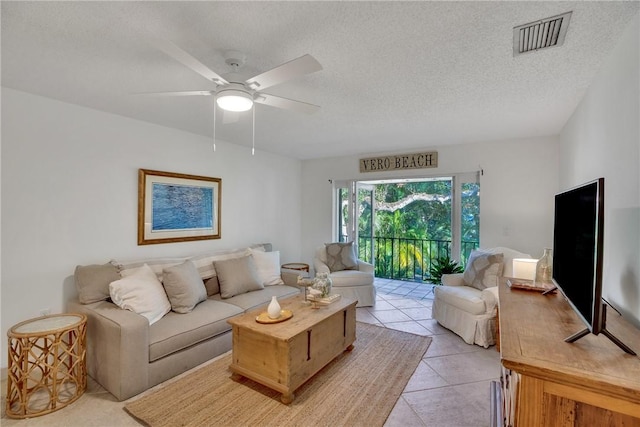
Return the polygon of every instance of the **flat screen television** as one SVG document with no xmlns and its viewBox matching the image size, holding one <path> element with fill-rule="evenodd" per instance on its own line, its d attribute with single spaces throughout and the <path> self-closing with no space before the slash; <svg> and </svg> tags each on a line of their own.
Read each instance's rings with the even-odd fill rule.
<svg viewBox="0 0 640 427">
<path fill-rule="evenodd" d="M 604 199 L 604 178 L 600 178 L 555 195 L 555 202 L 552 279 L 556 287 L 562 292 L 569 303 L 588 327 L 567 338 L 566 342 L 573 342 L 591 332 L 596 335 L 602 333 L 627 352 L 634 353 L 606 329 L 606 307 L 603 303 L 602 296 L 603 273 Z"/>
<path fill-rule="evenodd" d="M 552 278 L 554 283 L 561 291 L 571 305 L 593 334 L 600 334 L 602 326 L 602 305 L 601 301 L 602 289 L 603 254 L 604 196 L 604 178 L 598 179 L 560 193 L 555 196 L 555 205 Z"/>
</svg>

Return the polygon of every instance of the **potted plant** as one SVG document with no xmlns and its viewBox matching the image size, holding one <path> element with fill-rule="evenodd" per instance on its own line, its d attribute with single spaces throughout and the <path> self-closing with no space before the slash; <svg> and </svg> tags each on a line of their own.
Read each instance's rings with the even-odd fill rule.
<svg viewBox="0 0 640 427">
<path fill-rule="evenodd" d="M 460 273 L 464 272 L 464 268 L 459 265 L 457 261 L 453 260 L 448 256 L 444 256 L 434 260 L 430 269 L 429 270 L 431 277 L 432 283 L 436 284 L 441 285 L 441 279 L 443 274 L 447 274 Z"/>
</svg>

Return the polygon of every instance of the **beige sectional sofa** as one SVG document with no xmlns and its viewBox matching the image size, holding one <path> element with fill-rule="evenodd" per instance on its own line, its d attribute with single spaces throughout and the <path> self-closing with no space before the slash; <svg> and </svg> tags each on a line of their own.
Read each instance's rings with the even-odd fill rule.
<svg viewBox="0 0 640 427">
<path fill-rule="evenodd" d="M 75 277 L 79 298 L 68 303 L 68 311 L 86 314 L 88 318 L 87 339 L 87 363 L 89 375 L 119 400 L 127 399 L 206 361 L 230 350 L 232 345 L 231 328 L 227 320 L 248 310 L 267 304 L 272 296 L 285 297 L 299 294 L 299 288 L 295 286 L 298 272 L 282 270 L 281 277 L 284 284 L 268 285 L 263 288 L 237 294 L 229 298 L 221 298 L 220 283 L 223 279 L 214 268 L 214 262 L 251 257 L 251 250 L 271 252 L 271 244 L 261 244 L 246 248 L 200 254 L 194 257 L 130 262 L 113 261 L 99 266 L 77 266 Z M 206 299 L 185 313 L 170 311 L 152 324 L 144 316 L 117 306 L 109 297 L 109 284 L 141 265 L 146 264 L 161 278 L 164 271 L 189 260 L 194 263 L 207 291 Z"/>
</svg>

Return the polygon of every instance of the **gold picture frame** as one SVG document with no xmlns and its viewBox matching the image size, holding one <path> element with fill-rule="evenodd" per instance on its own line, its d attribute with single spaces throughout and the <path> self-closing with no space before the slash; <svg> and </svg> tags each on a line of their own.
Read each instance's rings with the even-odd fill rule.
<svg viewBox="0 0 640 427">
<path fill-rule="evenodd" d="M 142 245 L 216 239 L 221 239 L 221 179 L 217 178 L 143 169 L 139 169 L 138 178 L 138 245 Z"/>
</svg>

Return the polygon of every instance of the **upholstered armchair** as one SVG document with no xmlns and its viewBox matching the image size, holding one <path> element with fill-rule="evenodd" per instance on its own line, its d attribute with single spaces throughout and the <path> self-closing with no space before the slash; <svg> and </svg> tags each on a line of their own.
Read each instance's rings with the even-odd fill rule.
<svg viewBox="0 0 640 427">
<path fill-rule="evenodd" d="M 335 243 L 327 244 L 317 248 L 314 260 L 314 268 L 316 273 L 328 273 L 332 281 L 333 293 L 339 294 L 344 297 L 350 298 L 358 301 L 357 307 L 370 306 L 375 306 L 376 290 L 374 284 L 374 269 L 373 265 L 357 259 L 353 248 L 352 241 L 348 243 Z"/>
<path fill-rule="evenodd" d="M 472 252 L 464 273 L 442 275 L 442 286 L 434 287 L 434 299 L 432 307 L 432 316 L 441 325 L 457 334 L 468 344 L 476 344 L 486 348 L 495 344 L 496 328 L 496 319 L 498 300 L 498 281 L 500 276 L 513 277 L 512 262 L 514 258 L 532 258 L 528 255 L 508 248 L 498 247 L 495 248 Z"/>
</svg>

